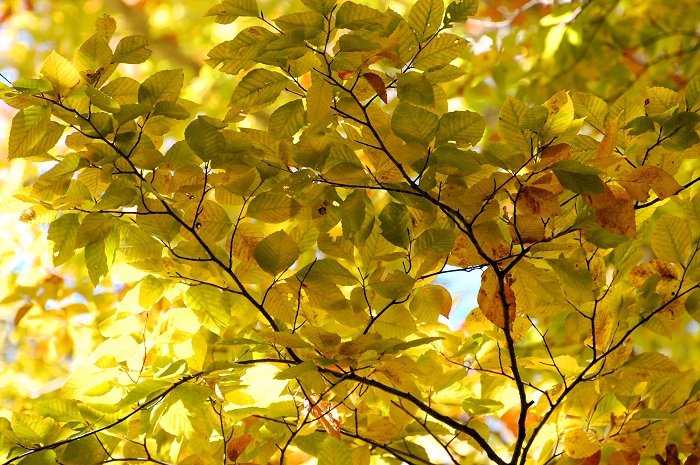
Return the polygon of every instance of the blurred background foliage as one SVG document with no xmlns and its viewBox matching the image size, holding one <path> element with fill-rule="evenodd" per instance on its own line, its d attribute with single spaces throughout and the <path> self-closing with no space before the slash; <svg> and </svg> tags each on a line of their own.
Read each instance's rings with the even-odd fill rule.
<svg viewBox="0 0 700 465">
<path fill-rule="evenodd" d="M 541 103 L 560 90 L 584 91 L 612 102 L 631 89 L 642 97 L 647 86 L 658 85 L 680 90 L 700 71 L 700 3 L 696 0 L 653 1 L 649 0 L 483 0 L 476 18 L 454 30 L 473 44 L 459 64 L 469 75 L 446 87 L 450 109 L 465 108 L 485 114 L 493 132 L 502 102 L 508 94 L 530 103 Z M 29 206 L 11 195 L 17 189 L 30 184 L 49 165 L 28 163 L 21 159 L 7 162 L 7 140 L 13 109 L 0 103 L 0 211 L 4 226 L 0 243 L 0 393 L 0 416 L 7 416 L 34 397 L 57 388 L 81 354 L 88 354 L 100 337 L 99 323 L 109 316 L 129 287 L 120 281 L 119 267 L 112 268 L 111 279 L 94 289 L 83 266 L 74 265 L 80 256 L 53 270 L 45 233 L 52 213 L 31 218 L 22 212 Z M 142 65 L 125 65 L 119 73 L 141 79 L 159 69 L 184 68 L 186 87 L 181 96 L 203 104 L 201 112 L 223 119 L 231 93 L 241 76 L 224 75 L 204 64 L 208 51 L 216 44 L 231 39 L 248 24 L 245 17 L 233 24 L 218 24 L 204 16 L 215 0 L 3 0 L 0 6 L 0 71 L 7 81 L 34 76 L 51 49 L 69 58 L 92 32 L 95 19 L 105 13 L 117 19 L 118 29 L 113 43 L 126 35 L 141 34 L 149 36 L 152 59 Z M 649 331 L 640 332 L 635 342 L 644 348 L 660 350 L 673 358 L 681 369 L 698 363 L 698 325 L 687 318 L 685 332 L 670 341 Z M 304 9 L 301 1 L 258 0 L 263 12 L 271 17 Z M 412 1 L 362 0 L 366 4 L 377 8 L 389 7 L 405 15 Z M 452 287 L 456 294 L 466 293 L 466 308 L 472 309 L 478 284 L 460 283 Z M 549 330 L 553 338 L 567 330 L 563 323 Z M 260 113 L 248 125 L 264 124 L 268 115 Z"/>
</svg>

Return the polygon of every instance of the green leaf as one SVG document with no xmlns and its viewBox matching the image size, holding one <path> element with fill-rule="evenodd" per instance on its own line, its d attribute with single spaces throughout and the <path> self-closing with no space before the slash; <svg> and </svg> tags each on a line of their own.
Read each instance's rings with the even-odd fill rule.
<svg viewBox="0 0 700 465">
<path fill-rule="evenodd" d="M 49 108 L 40 106 L 29 106 L 19 111 L 14 117 L 10 130 L 8 150 L 9 159 L 26 157 L 40 143 L 48 128 L 51 116 L 51 112 Z"/>
<path fill-rule="evenodd" d="M 278 17 L 274 21 L 277 26 L 285 34 L 289 34 L 295 31 L 299 31 L 303 34 L 303 38 L 308 40 L 313 38 L 324 31 L 325 18 L 320 14 L 315 12 L 299 12 Z"/>
<path fill-rule="evenodd" d="M 317 72 L 313 71 L 311 74 L 312 78 L 312 83 L 307 92 L 306 101 L 308 119 L 312 126 L 323 126 L 331 121 L 334 113 L 331 107 L 333 103 L 333 87 Z"/>
<path fill-rule="evenodd" d="M 651 239 L 651 247 L 657 257 L 679 265 L 685 265 L 692 240 L 692 233 L 687 221 L 675 216 L 669 215 L 664 215 L 656 223 Z"/>
<path fill-rule="evenodd" d="M 562 285 L 565 294 L 568 300 L 577 305 L 594 300 L 597 292 L 597 286 L 587 268 L 574 258 L 567 258 L 563 256 L 557 259 L 547 259 L 546 261 L 557 275 Z"/>
<path fill-rule="evenodd" d="M 447 65 L 462 54 L 469 44 L 464 38 L 453 34 L 443 33 L 438 36 L 427 45 L 418 55 L 414 63 L 415 68 L 421 70 L 428 70 Z"/>
<path fill-rule="evenodd" d="M 53 261 L 53 265 L 57 266 L 65 262 L 74 256 L 76 247 L 76 240 L 78 228 L 80 224 L 78 214 L 72 213 L 67 213 L 60 216 L 50 224 L 48 232 L 48 239 L 54 243 L 52 253 Z"/>
<path fill-rule="evenodd" d="M 685 96 L 686 100 L 686 111 L 696 111 L 700 103 L 700 74 L 697 74 L 690 82 L 687 87 Z"/>
<path fill-rule="evenodd" d="M 321 447 L 321 451 L 318 457 L 318 465 L 353 465 L 352 457 L 348 448 L 343 442 L 330 436 L 328 436 L 323 443 Z"/>
<path fill-rule="evenodd" d="M 444 26 L 449 26 L 453 23 L 462 23 L 466 22 L 469 16 L 473 16 L 477 13 L 479 0 L 455 0 L 449 4 L 445 12 Z"/>
<path fill-rule="evenodd" d="M 82 221 L 78 230 L 78 238 L 76 244 L 76 248 L 81 248 L 87 245 L 102 241 L 110 235 L 116 224 L 116 219 L 110 215 L 99 213 L 90 213 Z"/>
<path fill-rule="evenodd" d="M 585 117 L 587 122 L 588 122 L 600 130 L 605 130 L 605 118 L 608 112 L 608 105 L 599 97 L 579 92 L 575 92 L 571 95 L 576 117 Z"/>
<path fill-rule="evenodd" d="M 599 175 L 603 173 L 596 168 L 585 165 L 575 160 L 562 160 L 555 163 L 551 166 L 552 171 L 556 176 L 562 186 L 578 194 L 590 195 L 603 193 L 605 190 L 603 183 Z"/>
<path fill-rule="evenodd" d="M 529 108 L 524 103 L 506 95 L 506 99 L 501 109 L 499 116 L 498 132 L 502 141 L 518 149 L 524 153 L 530 153 L 534 149 L 531 136 L 522 129 L 522 125 Z"/>
<path fill-rule="evenodd" d="M 417 237 L 415 246 L 417 254 L 436 252 L 434 253 L 446 254 L 451 252 L 454 246 L 455 236 L 453 229 L 446 229 L 430 228 L 422 233 Z"/>
<path fill-rule="evenodd" d="M 395 134 L 408 143 L 418 143 L 427 146 L 430 141 L 434 138 L 438 125 L 438 118 L 434 113 L 412 105 L 400 102 L 397 106 L 392 115 L 391 124 L 392 129 Z"/>
<path fill-rule="evenodd" d="M 251 68 L 257 64 L 255 60 L 263 53 L 267 44 L 279 37 L 263 27 L 252 27 L 242 30 L 232 41 L 226 41 L 218 45 L 211 50 L 208 55 L 210 57 L 206 61 L 211 67 L 215 68 L 221 64 L 223 64 L 219 71 L 229 74 L 236 74 L 242 70 L 246 70 Z"/>
<path fill-rule="evenodd" d="M 200 286 L 190 287 L 187 291 L 184 298 L 184 304 L 195 313 L 202 325 L 217 335 L 221 336 L 228 326 L 231 315 L 231 302 L 228 294 L 213 286 L 201 285 Z"/>
<path fill-rule="evenodd" d="M 95 286 L 101 282 L 107 274 L 113 263 L 118 245 L 118 234 L 112 233 L 105 240 L 89 244 L 85 248 L 85 261 L 89 276 L 92 282 Z"/>
<path fill-rule="evenodd" d="M 228 14 L 246 17 L 260 17 L 260 10 L 257 4 L 256 0 L 223 0 L 222 3 L 227 15 Z"/>
<path fill-rule="evenodd" d="M 336 28 L 341 28 L 353 30 L 383 24 L 386 20 L 385 15 L 378 10 L 367 6 L 350 1 L 345 1 L 336 12 Z"/>
<path fill-rule="evenodd" d="M 382 210 L 378 217 L 380 222 L 382 236 L 391 243 L 399 247 L 405 248 L 409 245 L 410 231 L 410 214 L 408 208 L 403 204 L 395 202 L 389 202 Z"/>
<path fill-rule="evenodd" d="M 113 55 L 112 60 L 115 63 L 137 64 L 145 62 L 150 56 L 152 51 L 146 48 L 148 41 L 147 37 L 140 35 L 135 35 L 133 36 L 128 36 L 121 39 L 116 48 Z"/>
<path fill-rule="evenodd" d="M 415 32 L 417 37 L 420 42 L 424 42 L 439 30 L 443 17 L 444 5 L 443 0 L 418 0 L 411 8 L 407 21 L 408 23 Z"/>
<path fill-rule="evenodd" d="M 264 270 L 274 276 L 287 269 L 296 262 L 300 254 L 298 246 L 290 236 L 285 231 L 277 231 L 263 239 L 256 247 L 254 253 L 254 257 L 259 266 Z"/>
<path fill-rule="evenodd" d="M 35 406 L 38 414 L 44 417 L 50 417 L 57 421 L 63 422 L 76 421 L 80 422 L 84 421 L 77 404 L 76 401 L 70 399 L 56 398 L 40 400 Z"/>
<path fill-rule="evenodd" d="M 314 11 L 323 15 L 327 15 L 333 8 L 336 4 L 338 0 L 302 0 L 302 3 L 310 9 Z"/>
<path fill-rule="evenodd" d="M 295 216 L 301 207 L 297 201 L 286 195 L 267 192 L 254 197 L 248 206 L 247 212 L 247 216 L 268 223 L 280 223 L 288 220 Z"/>
<path fill-rule="evenodd" d="M 88 97 L 93 105 L 102 110 L 111 113 L 118 112 L 121 108 L 118 102 L 111 97 L 107 94 L 95 88 L 89 86 L 85 88 L 85 92 Z"/>
<path fill-rule="evenodd" d="M 136 104 L 138 100 L 138 90 L 140 85 L 139 82 L 131 78 L 125 77 L 120 77 L 111 81 L 101 89 L 102 92 L 110 96 L 120 105 L 127 104 Z"/>
<path fill-rule="evenodd" d="M 435 104 L 435 96 L 432 84 L 422 73 L 410 72 L 408 73 L 402 73 L 398 74 L 397 96 L 401 102 L 422 106 L 430 106 Z"/>
<path fill-rule="evenodd" d="M 157 72 L 145 80 L 140 86 L 138 92 L 138 98 L 139 104 L 154 105 L 160 101 L 166 101 L 175 102 L 179 97 L 184 81 L 184 74 L 182 69 L 177 69 L 173 70 L 166 70 Z"/>
<path fill-rule="evenodd" d="M 256 69 L 245 75 L 234 91 L 229 105 L 236 107 L 242 112 L 247 112 L 253 109 L 260 109 L 274 103 L 286 86 L 292 82 L 283 74 L 263 69 Z"/>
<path fill-rule="evenodd" d="M 478 172 L 481 167 L 476 161 L 479 155 L 472 151 L 467 151 L 461 150 L 452 145 L 442 145 L 435 150 L 431 155 L 431 159 L 434 163 L 435 168 L 438 173 L 457 176 L 467 176 Z"/>
<path fill-rule="evenodd" d="M 306 123 L 306 112 L 302 99 L 296 99 L 281 106 L 274 111 L 270 117 L 268 125 L 268 131 L 275 139 L 285 139 L 293 137 Z"/>
<path fill-rule="evenodd" d="M 700 322 L 700 289 L 695 289 L 689 293 L 685 301 L 685 308 L 688 313 L 696 322 Z M 696 387 L 700 387 L 700 380 L 696 383 Z"/>
<path fill-rule="evenodd" d="M 75 63 L 79 71 L 84 71 L 97 72 L 100 68 L 104 69 L 112 63 L 112 51 L 108 44 L 102 36 L 96 33 L 81 45 L 75 56 Z"/>
<path fill-rule="evenodd" d="M 294 365 L 288 368 L 283 370 L 275 375 L 275 379 L 285 380 L 288 379 L 293 379 L 303 374 L 308 372 L 317 371 L 318 367 L 314 362 L 310 361 L 306 361 L 298 365 Z"/>
<path fill-rule="evenodd" d="M 485 130 L 486 122 L 484 117 L 474 112 L 468 111 L 455 111 L 444 114 L 440 119 L 436 135 L 436 145 L 441 145 L 448 142 L 454 142 L 461 147 L 477 145 L 481 139 Z"/>
<path fill-rule="evenodd" d="M 180 120 L 184 120 L 190 118 L 190 112 L 184 107 L 174 102 L 166 101 L 161 101 L 156 103 L 154 112 L 153 113 L 154 116 L 162 116 L 173 119 Z"/>
<path fill-rule="evenodd" d="M 496 412 L 504 407 L 503 403 L 490 399 L 479 399 L 466 397 L 462 402 L 462 409 L 470 415 L 473 416 L 478 416 L 485 415 Z"/>
<path fill-rule="evenodd" d="M 411 290 L 415 282 L 414 278 L 400 270 L 395 270 L 380 281 L 371 282 L 370 287 L 383 297 L 394 300 L 404 298 Z"/>
<path fill-rule="evenodd" d="M 188 145 L 199 158 L 204 161 L 209 161 L 225 150 L 226 145 L 226 141 L 224 136 L 217 127 L 213 126 L 208 119 L 199 116 L 186 127 L 185 134 L 185 139 Z"/>
<path fill-rule="evenodd" d="M 51 53 L 44 62 L 41 69 L 41 75 L 53 85 L 54 92 L 62 98 L 66 96 L 81 83 L 81 78 L 78 72 L 70 61 L 55 52 Z"/>
<path fill-rule="evenodd" d="M 108 44 L 116 30 L 116 23 L 115 19 L 108 15 L 104 14 L 95 21 L 95 28 L 100 37 Z"/>
</svg>

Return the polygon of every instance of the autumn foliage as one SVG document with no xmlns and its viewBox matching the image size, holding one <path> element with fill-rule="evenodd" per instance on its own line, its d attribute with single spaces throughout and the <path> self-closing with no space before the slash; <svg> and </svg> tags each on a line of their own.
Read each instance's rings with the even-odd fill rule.
<svg viewBox="0 0 700 465">
<path fill-rule="evenodd" d="M 700 318 L 700 198 L 697 194 L 700 109 L 700 82 L 693 48 L 664 51 L 667 62 L 654 60 L 663 42 L 622 26 L 648 2 L 628 6 L 608 0 L 546 4 L 508 1 L 509 11 L 473 0 L 418 0 L 402 13 L 348 0 L 301 0 L 305 7 L 273 18 L 254 0 L 222 0 L 201 20 L 237 26 L 229 41 L 212 45 L 205 62 L 235 84 L 225 111 L 217 113 L 188 93 L 184 69 L 160 69 L 137 81 L 129 72 L 151 56 L 147 36 L 116 35 L 117 23 L 109 14 L 97 18 L 92 35 L 69 56 L 54 51 L 46 55 L 38 75 L 0 84 L 1 100 L 16 110 L 8 136 L 8 159 L 43 163 L 41 172 L 11 196 L 24 221 L 45 226 L 54 271 L 31 287 L 10 283 L 2 304 L 11 310 L 16 334 L 52 336 L 33 348 L 18 345 L 19 362 L 2 361 L 8 371 L 32 378 L 31 353 L 54 358 L 60 383 L 35 395 L 11 395 L 0 419 L 0 457 L 5 464 L 157 463 L 182 465 L 296 463 L 327 465 L 490 463 L 498 465 L 700 463 L 700 390 L 697 337 Z M 511 43 L 518 30 L 502 37 L 512 61 L 498 65 L 490 52 L 470 52 L 486 29 L 522 27 L 522 44 Z M 478 304 L 454 330 L 455 292 L 443 279 L 463 275 L 475 283 Z M 594 61 L 602 40 L 625 58 Z M 510 81 L 503 69 L 517 64 L 529 69 Z M 686 28 L 688 11 L 669 16 L 674 26 Z M 656 65 L 672 63 L 677 71 L 672 79 Z M 534 16 L 547 33 L 527 27 Z M 650 85 L 626 91 L 631 79 Z"/>
</svg>

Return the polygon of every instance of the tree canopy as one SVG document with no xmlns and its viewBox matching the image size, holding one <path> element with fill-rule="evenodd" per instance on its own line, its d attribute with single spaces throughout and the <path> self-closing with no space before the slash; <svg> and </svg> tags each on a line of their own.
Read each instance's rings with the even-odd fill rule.
<svg viewBox="0 0 700 465">
<path fill-rule="evenodd" d="M 700 464 L 700 198 L 697 187 L 700 149 L 699 3 L 689 0 L 662 4 L 645 0 L 522 1 L 426 0 L 381 6 L 379 1 L 300 0 L 296 2 L 111 0 L 37 2 L 13 0 L 0 6 L 0 25 L 18 38 L 0 59 L 2 111 L 12 113 L 5 132 L 1 211 L 7 226 L 0 250 L 3 340 L 0 417 L 0 461 L 24 465 L 130 463 L 194 465 L 270 463 L 336 465 L 423 464 L 569 465 Z M 462 322 L 455 320 L 458 293 L 473 284 L 477 302 Z"/>
</svg>

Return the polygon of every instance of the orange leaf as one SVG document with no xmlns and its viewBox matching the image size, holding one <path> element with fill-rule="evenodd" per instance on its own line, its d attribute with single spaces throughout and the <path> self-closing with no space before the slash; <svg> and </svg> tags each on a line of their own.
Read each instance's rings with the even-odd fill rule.
<svg viewBox="0 0 700 465">
<path fill-rule="evenodd" d="M 252 441 L 253 437 L 249 434 L 245 434 L 241 436 L 228 442 L 226 449 L 226 454 L 229 459 L 235 462 Z"/>
<path fill-rule="evenodd" d="M 597 158 L 606 158 L 613 155 L 617 143 L 619 128 L 619 116 L 607 123 L 605 130 L 605 135 L 599 145 L 597 151 Z"/>
<path fill-rule="evenodd" d="M 531 213 L 546 218 L 559 215 L 561 214 L 561 208 L 556 194 L 548 190 L 537 187 L 529 186 L 524 186 L 520 191 L 517 204 L 519 210 L 521 209 L 526 213 Z"/>
<path fill-rule="evenodd" d="M 631 197 L 640 202 L 644 202 L 648 200 L 649 196 L 649 190 L 653 189 L 657 196 L 662 200 L 678 193 L 683 188 L 670 174 L 658 167 L 654 166 L 641 166 L 630 171 L 624 174 L 618 182 L 628 192 Z"/>
<path fill-rule="evenodd" d="M 597 465 L 600 463 L 601 457 L 601 452 L 599 449 L 597 452 L 590 456 L 584 459 L 579 465 Z"/>
<path fill-rule="evenodd" d="M 613 233 L 635 238 L 637 233 L 634 207 L 634 203 L 625 190 L 617 186 L 607 186 L 606 184 L 604 193 L 600 194 L 583 196 L 584 201 L 594 209 L 594 216 L 597 223 L 604 229 Z"/>
<path fill-rule="evenodd" d="M 16 327 L 22 319 L 29 311 L 33 306 L 34 305 L 28 303 L 23 305 L 17 310 L 17 311 L 14 318 L 14 326 Z"/>
<path fill-rule="evenodd" d="M 348 79 L 356 73 L 357 73 L 357 70 L 350 70 L 340 69 L 338 72 L 339 79 L 346 80 Z"/>
<path fill-rule="evenodd" d="M 540 160 L 548 166 L 558 161 L 571 159 L 571 145 L 563 143 L 559 144 L 550 145 L 540 152 Z"/>
<path fill-rule="evenodd" d="M 612 454 L 608 460 L 608 465 L 638 465 L 640 458 L 639 452 L 632 452 L 620 450 Z"/>
<path fill-rule="evenodd" d="M 505 316 L 503 303 L 499 291 L 499 284 L 497 275 L 493 269 L 488 267 L 482 275 L 482 284 L 477 296 L 479 306 L 484 314 L 490 321 L 501 329 L 505 329 Z M 516 306 L 515 295 L 511 288 L 507 278 L 504 282 L 504 290 L 507 307 L 509 323 L 508 331 L 512 331 L 516 313 Z"/>
<path fill-rule="evenodd" d="M 341 441 L 340 424 L 341 420 L 336 408 L 333 408 L 330 402 L 305 399 L 303 402 L 303 408 L 300 420 L 304 420 L 309 415 L 320 423 L 329 435 Z"/>
<path fill-rule="evenodd" d="M 379 75 L 369 72 L 362 75 L 362 76 L 372 87 L 382 101 L 386 104 L 387 102 L 387 93 L 386 88 L 384 82 Z"/>
</svg>

